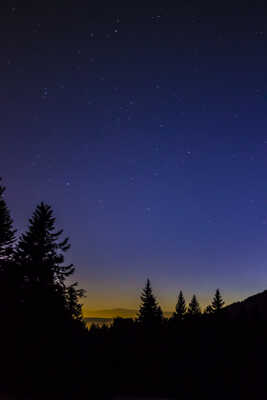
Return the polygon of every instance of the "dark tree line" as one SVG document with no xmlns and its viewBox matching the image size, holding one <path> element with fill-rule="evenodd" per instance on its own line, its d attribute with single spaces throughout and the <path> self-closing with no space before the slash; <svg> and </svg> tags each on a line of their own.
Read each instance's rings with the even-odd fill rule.
<svg viewBox="0 0 267 400">
<path fill-rule="evenodd" d="M 169 395 L 175 398 L 196 398 L 203 395 L 207 398 L 214 398 L 214 392 L 217 399 L 258 398 L 259 394 L 267 393 L 267 387 L 264 383 L 267 370 L 265 363 L 267 355 L 267 325 L 264 321 L 260 322 L 256 314 L 253 320 L 249 321 L 240 314 L 234 321 L 229 315 L 223 299 L 219 289 L 216 290 L 210 304 L 202 312 L 195 293 L 187 306 L 182 290 L 179 291 L 174 312 L 170 318 L 164 318 L 161 308 L 152 290 L 149 278 L 141 292 L 139 312 L 136 319 L 115 318 L 111 326 L 92 326 L 89 332 L 89 336 L 94 344 L 103 351 L 102 356 L 106 358 L 107 372 L 111 377 L 110 386 L 114 377 L 120 377 L 119 389 L 121 393 L 158 395 L 165 396 Z M 133 376 L 135 380 L 133 385 Z"/>
<path fill-rule="evenodd" d="M 109 399 L 118 394 L 168 396 L 179 398 L 196 398 L 204 395 L 208 398 L 258 398 L 259 394 L 266 393 L 267 323 L 261 319 L 257 307 L 248 321 L 244 309 L 235 308 L 235 314 L 229 313 L 219 289 L 215 293 L 210 305 L 202 312 L 196 294 L 187 305 L 183 293 L 179 291 L 173 314 L 169 319 L 165 318 L 148 279 L 141 293 L 139 312 L 136 320 L 115 318 L 111 326 L 94 326 L 87 331 L 82 315 L 81 299 L 84 294 L 77 282 L 69 283 L 76 268 L 63 262 L 70 245 L 68 238 L 62 238 L 63 231 L 56 228 L 56 221 L 51 207 L 44 203 L 38 204 L 31 217 L 25 232 L 18 236 L 4 197 L 5 189 L 0 183 L 0 348 L 1 352 L 0 397 L 3 391 L 22 399 L 42 398 L 71 399 L 88 398 Z"/>
<path fill-rule="evenodd" d="M 200 305 L 195 294 L 194 293 L 187 307 L 185 299 L 182 290 L 180 290 L 178 296 L 177 301 L 174 312 L 170 319 L 170 322 L 179 322 L 183 321 L 187 319 L 198 319 L 201 315 L 208 316 L 206 315 L 212 316 L 210 315 L 216 316 L 220 314 L 222 310 L 224 305 L 224 301 L 221 294 L 219 289 L 217 289 L 212 300 L 211 304 L 207 306 L 203 314 L 202 314 L 201 310 Z M 141 302 L 139 310 L 138 317 L 136 322 L 144 326 L 150 327 L 162 323 L 164 319 L 163 314 L 161 308 L 158 304 L 156 299 L 152 292 L 151 284 L 149 279 L 147 279 L 146 284 L 140 296 Z"/>
</svg>

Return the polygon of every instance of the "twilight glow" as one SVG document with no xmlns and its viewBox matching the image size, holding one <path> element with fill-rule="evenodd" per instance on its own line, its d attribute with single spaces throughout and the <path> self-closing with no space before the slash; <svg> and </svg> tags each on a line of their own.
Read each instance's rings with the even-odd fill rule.
<svg viewBox="0 0 267 400">
<path fill-rule="evenodd" d="M 36 5 L 30 9 L 9 7 L 0 18 L 5 42 L 1 54 L 1 124 L 0 173 L 7 188 L 6 199 L 19 232 L 23 230 L 36 204 L 42 200 L 52 205 L 60 228 L 70 237 L 71 247 L 68 259 L 76 265 L 76 278 L 86 290 L 85 311 L 120 307 L 134 309 L 138 306 L 140 291 L 148 276 L 164 310 L 173 310 L 178 290 L 182 289 L 188 301 L 195 292 L 203 306 L 207 303 L 218 286 L 227 302 L 239 300 L 266 288 L 267 274 L 267 126 L 266 47 L 265 16 L 216 16 L 185 5 L 178 9 L 159 8 L 141 9 L 92 9 L 89 15 L 80 10 L 54 8 L 43 14 Z M 72 29 L 70 22 L 74 17 L 78 20 Z"/>
</svg>

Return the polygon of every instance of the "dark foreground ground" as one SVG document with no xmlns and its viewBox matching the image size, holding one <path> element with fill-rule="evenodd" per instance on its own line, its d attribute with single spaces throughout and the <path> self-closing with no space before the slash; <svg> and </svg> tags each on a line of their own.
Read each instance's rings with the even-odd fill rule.
<svg viewBox="0 0 267 400">
<path fill-rule="evenodd" d="M 174 399 L 163 397 L 165 398 L 159 397 L 161 398 L 157 397 L 115 397 L 111 400 L 172 400 Z"/>
<path fill-rule="evenodd" d="M 223 319 L 217 322 L 212 320 L 195 321 L 171 326 L 162 326 L 156 329 L 144 331 L 129 321 L 120 321 L 111 328 L 96 330 L 79 334 L 67 335 L 68 330 L 63 330 L 61 334 L 48 337 L 47 333 L 41 337 L 36 335 L 36 331 L 27 332 L 27 337 L 6 338 L 2 343 L 0 383 L 2 387 L 1 393 L 10 394 L 0 396 L 0 400 L 88 400 L 124 400 L 149 399 L 154 400 L 171 399 L 188 400 L 200 398 L 217 400 L 246 399 L 267 399 L 267 326 L 265 322 L 254 321 L 238 322 Z"/>
</svg>

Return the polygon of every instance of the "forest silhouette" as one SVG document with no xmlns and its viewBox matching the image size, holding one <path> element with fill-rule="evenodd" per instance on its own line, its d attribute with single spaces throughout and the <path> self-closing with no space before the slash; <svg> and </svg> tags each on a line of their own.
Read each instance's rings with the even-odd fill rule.
<svg viewBox="0 0 267 400">
<path fill-rule="evenodd" d="M 0 183 L 0 305 L 1 337 L 1 367 L 0 384 L 1 394 L 26 399 L 44 398 L 69 399 L 89 398 L 106 399 L 121 395 L 135 395 L 189 399 L 204 395 L 208 398 L 259 398 L 266 390 L 267 320 L 267 292 L 253 296 L 245 301 L 226 306 L 218 288 L 210 304 L 202 311 L 195 293 L 187 306 L 182 290 L 178 292 L 177 301 L 171 318 L 165 318 L 148 278 L 141 293 L 139 310 L 137 318 L 115 318 L 110 326 L 93 324 L 88 330 L 82 314 L 81 300 L 85 293 L 76 282 L 69 283 L 75 269 L 74 265 L 65 265 L 64 256 L 70 247 L 68 238 L 62 238 L 64 231 L 56 229 L 56 220 L 51 207 L 44 203 L 38 204 L 29 221 L 27 230 L 18 237 L 4 197 L 5 187 Z"/>
</svg>

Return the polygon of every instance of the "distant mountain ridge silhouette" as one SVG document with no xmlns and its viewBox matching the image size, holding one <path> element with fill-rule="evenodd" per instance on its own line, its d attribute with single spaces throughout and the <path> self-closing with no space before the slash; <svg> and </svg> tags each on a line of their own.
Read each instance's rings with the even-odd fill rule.
<svg viewBox="0 0 267 400">
<path fill-rule="evenodd" d="M 94 319 L 92 318 L 99 319 L 112 319 L 117 317 L 126 318 L 136 318 L 138 314 L 138 310 L 133 309 L 121 308 L 115 308 L 111 309 L 93 310 L 87 310 L 85 313 L 85 319 L 89 318 L 90 319 Z M 168 311 L 164 311 L 166 312 L 163 312 L 165 317 L 169 317 L 171 316 L 173 312 Z"/>
<path fill-rule="evenodd" d="M 129 318 L 133 318 L 137 316 L 138 311 L 133 309 L 121 308 L 114 308 L 112 309 L 108 309 L 92 310 L 88 310 L 86 313 L 86 317 L 89 318 L 113 318 L 120 317 Z"/>
</svg>

